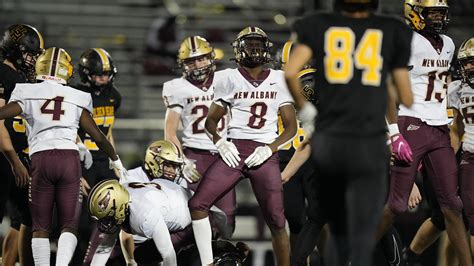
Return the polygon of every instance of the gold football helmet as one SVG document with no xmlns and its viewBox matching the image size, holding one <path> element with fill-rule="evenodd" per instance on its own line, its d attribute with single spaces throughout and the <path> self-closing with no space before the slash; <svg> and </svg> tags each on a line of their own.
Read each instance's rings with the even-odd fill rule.
<svg viewBox="0 0 474 266">
<path fill-rule="evenodd" d="M 447 0 L 405 0 L 404 9 L 405 19 L 408 24 L 416 31 L 426 31 L 431 33 L 442 34 L 447 33 L 447 27 L 449 23 L 449 13 L 448 15 L 449 8 Z M 433 16 L 434 18 L 430 18 Z"/>
<path fill-rule="evenodd" d="M 280 68 L 283 69 L 283 68 L 288 61 L 290 57 L 291 52 L 294 44 L 293 41 L 286 41 L 280 53 L 277 54 L 277 59 L 280 65 Z M 310 62 L 309 62 L 303 66 L 303 69 L 307 69 L 311 68 Z"/>
<path fill-rule="evenodd" d="M 458 51 L 457 58 L 458 62 L 459 72 L 461 74 L 463 81 L 473 88 L 474 88 L 474 37 L 472 37 L 464 41 L 461 45 Z"/>
<path fill-rule="evenodd" d="M 184 74 L 185 78 L 199 83 L 203 83 L 215 69 L 215 56 L 214 49 L 207 40 L 199 36 L 191 36 L 183 40 L 180 46 L 178 53 L 178 64 Z"/>
<path fill-rule="evenodd" d="M 148 148 L 147 147 L 144 164 L 144 168 L 146 172 L 150 179 L 159 178 L 164 178 L 173 181 L 178 177 L 181 176 L 182 167 L 184 163 L 183 155 L 177 146 L 173 143 L 169 141 L 165 140 L 154 141 Z"/>
<path fill-rule="evenodd" d="M 73 68 L 72 61 L 70 56 L 64 49 L 55 47 L 47 48 L 44 53 L 36 59 L 36 78 L 39 80 L 52 80 L 62 84 L 67 84 L 73 73 Z"/>
<path fill-rule="evenodd" d="M 317 101 L 317 98 L 315 92 L 315 82 L 314 77 L 316 70 L 317 69 L 312 68 L 308 68 L 300 71 L 297 76 L 300 80 L 302 85 L 302 89 L 301 94 L 309 101 Z"/>
<path fill-rule="evenodd" d="M 235 59 L 240 65 L 247 67 L 252 68 L 263 65 L 271 61 L 270 48 L 274 45 L 269 39 L 266 33 L 261 29 L 257 27 L 247 27 L 240 31 L 240 32 L 232 43 Z"/>
<path fill-rule="evenodd" d="M 88 198 L 88 210 L 92 218 L 98 221 L 98 228 L 101 232 L 108 233 L 116 232 L 121 224 L 123 224 L 129 212 L 130 194 L 117 180 L 113 179 L 111 180 L 107 180 L 100 182 L 93 187 Z"/>
</svg>

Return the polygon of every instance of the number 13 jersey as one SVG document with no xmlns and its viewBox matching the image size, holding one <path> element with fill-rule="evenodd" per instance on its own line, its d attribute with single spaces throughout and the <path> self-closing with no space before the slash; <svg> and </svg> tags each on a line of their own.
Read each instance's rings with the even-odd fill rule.
<svg viewBox="0 0 474 266">
<path fill-rule="evenodd" d="M 230 113 L 231 119 L 229 123 L 228 133 L 228 137 L 234 139 L 248 139 L 267 144 L 272 143 L 278 136 L 277 124 L 278 120 L 278 111 L 281 106 L 292 104 L 293 100 L 290 94 L 284 78 L 284 74 L 281 70 L 266 69 L 262 71 L 256 80 L 252 79 L 245 69 L 241 68 L 235 69 L 228 69 L 216 72 L 220 77 L 214 82 L 215 88 L 215 101 L 221 101 L 227 104 L 230 108 Z"/>
<path fill-rule="evenodd" d="M 49 81 L 35 84 L 17 84 L 10 98 L 10 102 L 16 102 L 21 106 L 22 110 L 21 116 L 27 121 L 27 132 L 29 147 L 29 155 L 45 150 L 60 149 L 67 149 L 78 150 L 76 142 L 80 119 L 83 109 L 92 112 L 92 102 L 90 94 L 77 90 L 73 88 Z"/>
<path fill-rule="evenodd" d="M 181 114 L 181 122 L 183 126 L 183 132 L 182 145 L 186 147 L 206 150 L 217 151 L 216 147 L 206 134 L 204 128 L 204 124 L 211 104 L 214 98 L 214 84 L 218 73 L 210 76 L 207 82 L 201 86 L 194 85 L 185 78 L 177 78 L 164 83 L 163 88 L 163 99 L 166 106 Z M 218 124 L 218 130 L 225 134 L 229 117 L 224 116 Z"/>
<path fill-rule="evenodd" d="M 399 116 L 408 116 L 418 118 L 430 125 L 436 126 L 439 125 L 446 125 L 451 121 L 448 118 L 446 109 L 447 105 L 446 101 L 447 87 L 448 87 L 447 80 L 449 73 L 450 64 L 454 54 L 455 48 L 453 41 L 447 35 L 439 35 L 442 39 L 442 47 L 434 47 L 429 40 L 419 33 L 415 32 L 411 44 L 412 53 L 409 62 L 409 71 L 413 94 L 414 94 L 414 102 L 410 109 L 400 104 Z"/>
</svg>

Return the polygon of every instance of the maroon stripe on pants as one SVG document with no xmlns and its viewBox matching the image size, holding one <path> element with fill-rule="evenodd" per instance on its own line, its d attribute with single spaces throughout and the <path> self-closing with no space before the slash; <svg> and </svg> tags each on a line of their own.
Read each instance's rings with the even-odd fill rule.
<svg viewBox="0 0 474 266">
<path fill-rule="evenodd" d="M 460 192 L 464 207 L 464 213 L 469 223 L 470 234 L 474 236 L 474 153 L 463 151 L 461 158 L 460 166 Z"/>
<path fill-rule="evenodd" d="M 450 144 L 449 130 L 447 126 L 431 126 L 414 117 L 401 116 L 398 120 L 398 125 L 401 133 L 409 144 L 413 152 L 413 162 L 408 164 L 396 161 L 391 168 L 390 189 L 388 201 L 388 205 L 394 213 L 398 215 L 406 211 L 409 196 L 414 182 L 417 169 L 420 161 L 423 161 L 424 166 L 432 183 L 437 199 L 441 207 L 453 210 L 460 213 L 462 209 L 462 202 L 457 192 L 458 183 L 456 159 L 454 152 Z"/>
<path fill-rule="evenodd" d="M 249 169 L 244 162 L 247 157 L 254 152 L 256 147 L 266 145 L 264 144 L 249 140 L 239 140 L 235 139 L 231 140 L 236 146 L 240 154 L 241 160 L 236 168 L 232 168 L 226 165 L 224 161 L 220 158 L 213 163 L 203 177 L 195 194 L 190 200 L 188 205 L 191 210 L 195 210 L 208 211 L 211 206 L 224 195 L 236 186 L 243 176 L 249 178 L 255 195 L 268 225 L 276 229 L 282 229 L 285 225 L 285 221 L 283 203 L 283 191 L 279 166 L 279 158 L 277 153 L 273 154 L 270 158 L 261 165 Z"/>
<path fill-rule="evenodd" d="M 31 158 L 31 172 L 32 178 L 29 195 L 29 203 L 31 211 L 33 224 L 33 231 L 44 231 L 49 232 L 51 229 L 52 212 L 55 202 L 58 210 L 59 224 L 61 230 L 65 228 L 77 229 L 82 200 L 80 193 L 80 182 L 81 170 L 78 150 L 55 150 L 57 149 L 38 152 L 33 154 Z"/>
</svg>

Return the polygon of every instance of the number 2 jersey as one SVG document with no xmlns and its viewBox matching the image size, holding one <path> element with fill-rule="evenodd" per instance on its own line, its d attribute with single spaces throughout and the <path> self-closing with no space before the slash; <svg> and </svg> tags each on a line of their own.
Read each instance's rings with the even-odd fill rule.
<svg viewBox="0 0 474 266">
<path fill-rule="evenodd" d="M 175 112 L 180 112 L 181 122 L 183 126 L 182 146 L 186 147 L 205 150 L 216 151 L 218 150 L 205 132 L 204 125 L 209 109 L 214 98 L 215 89 L 214 85 L 216 79 L 219 74 L 215 74 L 210 76 L 207 82 L 201 86 L 197 86 L 184 78 L 177 78 L 164 83 L 163 88 L 163 99 L 167 108 L 172 108 Z M 224 116 L 218 124 L 218 130 L 225 134 L 229 117 Z"/>
<path fill-rule="evenodd" d="M 109 85 L 99 92 L 93 91 L 88 87 L 82 84 L 80 84 L 74 87 L 80 90 L 90 94 L 92 98 L 93 110 L 92 116 L 96 124 L 103 134 L 107 136 L 110 134 L 115 121 L 115 115 L 121 104 L 121 96 L 117 89 L 113 85 Z M 89 135 L 80 129 L 78 133 L 82 141 L 91 153 L 94 160 L 108 160 L 108 155 L 104 151 L 100 150 L 96 144 Z"/>
<path fill-rule="evenodd" d="M 407 67 L 410 54 L 410 43 L 412 36 L 412 31 L 400 20 L 394 17 L 383 15 L 373 14 L 366 18 L 351 18 L 340 13 L 318 12 L 307 16 L 296 22 L 293 29 L 297 35 L 297 41 L 310 47 L 313 54 L 315 72 L 315 83 L 318 89 L 318 101 L 316 105 L 318 112 L 315 127 L 316 132 L 325 134 L 349 136 L 356 136 L 382 134 L 386 132 L 385 118 L 387 105 L 386 77 L 394 69 Z"/>
<path fill-rule="evenodd" d="M 259 77 L 255 80 L 243 68 L 227 69 L 215 72 L 218 77 L 215 82 L 215 102 L 221 101 L 229 106 L 231 118 L 229 124 L 227 136 L 232 139 L 246 139 L 268 144 L 272 143 L 278 136 L 278 116 L 279 108 L 283 106 L 292 104 L 293 100 L 290 94 L 285 80 L 283 71 L 270 69 L 265 69 L 261 72 Z"/>
<path fill-rule="evenodd" d="M 401 104 L 398 115 L 414 117 L 418 118 L 430 125 L 434 126 L 447 124 L 452 120 L 447 117 L 447 106 L 446 96 L 448 86 L 447 81 L 450 66 L 455 50 L 454 42 L 447 35 L 439 35 L 442 39 L 442 47 L 434 47 L 427 38 L 415 31 L 411 44 L 412 52 L 409 63 L 411 85 L 414 96 L 414 102 L 411 108 L 407 108 Z"/>
<path fill-rule="evenodd" d="M 467 84 L 459 80 L 457 80 L 450 83 L 448 89 L 448 107 L 452 107 L 457 109 L 462 116 L 462 120 L 464 125 L 464 133 L 463 140 L 462 149 L 469 152 L 474 153 L 474 89 Z"/>
<path fill-rule="evenodd" d="M 29 155 L 45 150 L 60 149 L 67 149 L 78 150 L 76 143 L 80 119 L 83 109 L 92 112 L 92 101 L 90 95 L 79 90 L 50 81 L 33 84 L 17 84 L 10 98 L 10 102 L 16 102 L 21 106 L 22 112 L 21 116 L 27 121 L 27 132 L 29 147 Z"/>
</svg>

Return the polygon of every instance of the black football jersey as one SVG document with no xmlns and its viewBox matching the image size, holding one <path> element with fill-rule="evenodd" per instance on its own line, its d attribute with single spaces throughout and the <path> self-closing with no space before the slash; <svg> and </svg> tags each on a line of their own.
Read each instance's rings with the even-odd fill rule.
<svg viewBox="0 0 474 266">
<path fill-rule="evenodd" d="M 19 116 L 13 118 L 5 119 L 5 126 L 9 134 L 14 148 L 17 153 L 22 152 L 27 152 L 28 144 L 26 133 L 26 121 Z M 6 104 L 7 104 L 15 87 L 16 83 L 26 83 L 27 81 L 24 75 L 20 72 L 16 71 L 7 65 L 3 64 L 0 64 L 0 98 L 4 99 Z"/>
<path fill-rule="evenodd" d="M 107 136 L 115 120 L 115 112 L 119 109 L 121 102 L 121 96 L 115 86 L 109 86 L 100 91 L 92 91 L 85 85 L 80 84 L 74 87 L 80 90 L 91 93 L 93 105 L 93 118 L 100 130 Z M 100 150 L 96 144 L 89 135 L 81 129 L 79 131 L 79 135 L 81 139 L 93 155 L 94 160 L 105 160 L 109 158 L 106 153 Z"/>
<path fill-rule="evenodd" d="M 338 13 L 319 12 L 309 15 L 297 21 L 294 26 L 294 30 L 297 34 L 297 41 L 310 47 L 313 53 L 314 68 L 318 70 L 315 74 L 315 85 L 318 89 L 318 101 L 316 105 L 318 112 L 315 128 L 315 132 L 357 136 L 378 134 L 386 131 L 385 119 L 387 98 L 386 77 L 393 69 L 407 67 L 410 54 L 412 33 L 411 29 L 400 20 L 390 16 L 374 14 L 367 18 L 351 18 Z"/>
</svg>

